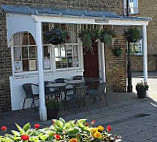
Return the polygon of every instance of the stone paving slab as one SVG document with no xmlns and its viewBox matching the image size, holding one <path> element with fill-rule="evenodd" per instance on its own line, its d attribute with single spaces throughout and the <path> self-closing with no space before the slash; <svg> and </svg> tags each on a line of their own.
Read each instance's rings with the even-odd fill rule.
<svg viewBox="0 0 157 142">
<path fill-rule="evenodd" d="M 62 117 L 67 120 L 83 118 L 88 119 L 89 122 L 93 120 L 94 118 L 96 121 L 96 125 L 103 125 L 105 128 L 109 123 L 112 127 L 112 133 L 121 135 L 124 142 L 146 142 L 150 140 L 155 141 L 156 136 L 157 132 L 157 122 L 157 108 L 156 101 L 153 100 L 149 98 L 143 99 L 138 99 L 134 93 L 108 93 L 107 99 L 108 99 L 109 106 L 107 107 L 105 103 L 103 101 L 99 103 L 101 104 L 100 110 L 97 106 L 97 104 L 93 105 L 90 106 L 90 112 L 85 109 L 79 109 L 78 113 L 74 114 L 72 110 L 66 110 L 66 112 L 62 113 L 61 114 Z M 40 122 L 39 119 L 38 113 L 33 110 L 29 109 L 30 110 L 19 111 L 15 111 L 7 113 L 4 113 L 0 114 L 0 126 L 5 125 L 10 129 L 15 128 L 14 124 L 12 123 L 17 123 L 21 125 L 23 125 L 28 122 L 29 122 L 33 125 L 36 123 L 40 123 L 43 127 L 48 126 L 50 126 L 51 122 L 51 121 L 44 122 Z M 146 117 L 145 114 L 150 114 Z"/>
</svg>

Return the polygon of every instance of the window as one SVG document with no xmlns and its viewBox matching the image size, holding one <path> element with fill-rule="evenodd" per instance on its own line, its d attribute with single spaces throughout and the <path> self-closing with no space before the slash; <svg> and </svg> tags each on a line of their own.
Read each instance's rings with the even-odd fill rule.
<svg viewBox="0 0 157 142">
<path fill-rule="evenodd" d="M 138 55 L 142 55 L 142 40 L 137 41 L 139 42 L 134 43 L 130 43 L 130 50 L 132 54 Z"/>
<path fill-rule="evenodd" d="M 13 59 L 13 63 L 14 71 L 15 73 L 19 73 L 33 71 L 37 71 L 37 48 L 33 37 L 30 33 L 26 32 L 21 32 L 23 33 L 18 33 L 13 36 L 13 55 L 14 55 Z M 47 70 L 51 69 L 50 58 L 50 47 L 45 45 L 43 46 L 44 54 L 44 69 Z"/>
<path fill-rule="evenodd" d="M 37 69 L 36 51 L 36 48 L 37 50 L 35 43 L 35 42 L 31 34 L 27 32 L 22 32 L 24 33 L 18 33 L 14 35 L 13 40 L 13 44 L 14 60 L 14 69 L 15 73 L 17 73 L 29 71 L 36 71 Z"/>
<path fill-rule="evenodd" d="M 66 43 L 63 45 L 59 45 L 55 46 L 55 55 L 56 69 L 69 68 L 79 67 L 79 63 L 78 50 L 79 45 L 78 41 L 78 37 L 77 32 L 78 34 L 77 25 L 73 24 L 54 24 L 53 26 L 62 28 L 67 30 L 69 35 L 69 39 L 68 39 L 67 43 Z"/>
<path fill-rule="evenodd" d="M 129 14 L 138 14 L 138 0 L 128 0 L 129 4 Z M 124 0 L 124 13 L 126 16 L 127 12 L 127 0 Z"/>
<path fill-rule="evenodd" d="M 56 46 L 55 49 L 55 55 L 56 69 L 65 68 L 79 67 L 78 52 L 78 46 L 76 45 L 66 45 L 62 46 Z"/>
</svg>

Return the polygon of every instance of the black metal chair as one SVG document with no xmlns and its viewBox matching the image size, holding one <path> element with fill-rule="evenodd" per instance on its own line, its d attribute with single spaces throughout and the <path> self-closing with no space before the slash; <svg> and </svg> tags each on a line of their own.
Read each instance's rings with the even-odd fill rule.
<svg viewBox="0 0 157 142">
<path fill-rule="evenodd" d="M 34 105 L 34 108 L 36 108 L 35 101 L 36 100 L 40 99 L 39 98 L 39 94 L 34 94 L 33 91 L 32 87 L 34 86 L 38 87 L 38 85 L 33 83 L 25 83 L 27 84 L 23 84 L 22 87 L 24 90 L 26 97 L 24 98 L 22 110 L 23 108 L 24 110 L 25 104 L 26 99 L 32 99 L 31 107 L 32 109 Z"/>
<path fill-rule="evenodd" d="M 57 78 L 56 80 L 55 78 L 55 83 L 66 83 L 66 81 L 70 80 L 66 78 Z"/>
<path fill-rule="evenodd" d="M 67 102 L 68 100 L 69 103 L 71 99 L 73 102 L 73 106 L 75 110 L 75 115 L 76 113 L 76 109 L 77 105 L 81 106 L 82 103 L 87 106 L 87 111 L 88 109 L 88 105 L 85 104 L 87 104 L 86 101 L 85 97 L 86 97 L 87 90 L 87 86 L 83 86 L 79 87 L 76 87 L 75 89 L 75 93 L 73 94 L 67 94 L 67 98 L 66 96 L 67 100 L 64 101 L 67 101 L 65 102 L 68 107 L 69 110 L 69 106 Z"/>
<path fill-rule="evenodd" d="M 47 87 L 46 86 L 55 82 L 50 81 L 46 81 L 44 82 L 45 88 L 45 96 L 47 100 L 48 100 L 53 97 L 53 96 L 55 93 L 54 89 L 52 92 L 51 88 Z"/>
<path fill-rule="evenodd" d="M 73 79 L 74 80 L 82 80 L 84 77 L 80 75 L 76 75 L 78 76 L 74 76 Z"/>
<path fill-rule="evenodd" d="M 108 106 L 108 102 L 105 95 L 106 95 L 105 91 L 106 85 L 106 83 L 100 83 L 99 82 L 98 87 L 97 89 L 91 89 L 87 91 L 87 94 L 89 94 L 89 98 L 92 97 L 93 99 L 93 103 L 95 103 L 97 97 L 99 97 L 100 101 L 102 100 L 101 96 L 104 96 L 107 106 Z"/>
</svg>

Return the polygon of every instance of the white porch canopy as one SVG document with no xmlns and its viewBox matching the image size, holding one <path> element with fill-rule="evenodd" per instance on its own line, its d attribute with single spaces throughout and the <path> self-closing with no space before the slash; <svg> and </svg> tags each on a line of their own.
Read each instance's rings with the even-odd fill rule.
<svg viewBox="0 0 157 142">
<path fill-rule="evenodd" d="M 47 120 L 47 116 L 45 102 L 44 78 L 43 67 L 43 51 L 42 44 L 43 46 L 42 33 L 42 23 L 45 22 L 59 23 L 86 24 L 107 25 L 112 25 L 133 26 L 142 26 L 143 30 L 143 42 L 144 40 L 143 49 L 143 66 L 144 78 L 144 82 L 148 82 L 147 56 L 147 26 L 151 18 L 131 17 L 119 16 L 112 12 L 102 12 L 86 11 L 61 9 L 43 8 L 36 8 L 17 6 L 6 5 L 2 5 L 2 9 L 7 13 L 7 32 L 8 46 L 12 45 L 11 44 L 11 38 L 15 33 L 27 31 L 31 33 L 34 38 L 36 42 L 37 47 L 38 69 L 39 87 L 39 91 L 40 113 L 40 117 L 41 121 L 43 121 Z M 102 47 L 104 50 L 104 47 L 102 43 L 100 43 Z M 105 63 L 104 61 L 103 66 L 104 69 L 105 67 Z M 104 59 L 104 53 L 102 53 L 103 57 Z M 103 74 L 105 74 L 105 69 L 104 70 Z"/>
</svg>

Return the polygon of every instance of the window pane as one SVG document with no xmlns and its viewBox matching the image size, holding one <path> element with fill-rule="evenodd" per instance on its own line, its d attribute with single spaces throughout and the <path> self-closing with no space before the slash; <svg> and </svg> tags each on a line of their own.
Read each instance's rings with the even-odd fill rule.
<svg viewBox="0 0 157 142">
<path fill-rule="evenodd" d="M 30 46 L 29 49 L 29 59 L 36 59 L 36 46 Z"/>
<path fill-rule="evenodd" d="M 43 47 L 44 51 L 44 69 L 49 70 L 47 69 L 51 69 L 50 55 L 50 47 L 46 46 Z"/>
<path fill-rule="evenodd" d="M 130 43 L 130 45 L 131 53 L 140 54 L 142 54 L 142 40 L 139 41 L 135 43 Z"/>
<path fill-rule="evenodd" d="M 24 59 L 28 59 L 28 47 L 22 47 L 22 58 Z"/>
<path fill-rule="evenodd" d="M 28 32 L 24 32 L 26 33 L 23 33 L 22 40 L 23 38 L 22 45 L 28 45 L 29 44 L 28 39 Z"/>
<path fill-rule="evenodd" d="M 76 45 L 67 45 L 63 47 L 56 46 L 55 51 L 55 55 L 56 67 L 57 69 L 62 68 L 68 68 L 75 67 L 79 67 L 78 54 L 78 46 Z"/>
<path fill-rule="evenodd" d="M 35 41 L 32 35 L 29 33 L 29 44 L 32 45 L 36 45 L 35 42 Z"/>
<path fill-rule="evenodd" d="M 29 65 L 28 60 L 29 59 L 25 60 L 22 61 L 23 65 L 23 71 L 29 71 Z"/>
<path fill-rule="evenodd" d="M 20 47 L 14 47 L 14 60 L 16 61 L 20 61 L 21 59 L 22 52 L 22 48 Z"/>
</svg>

